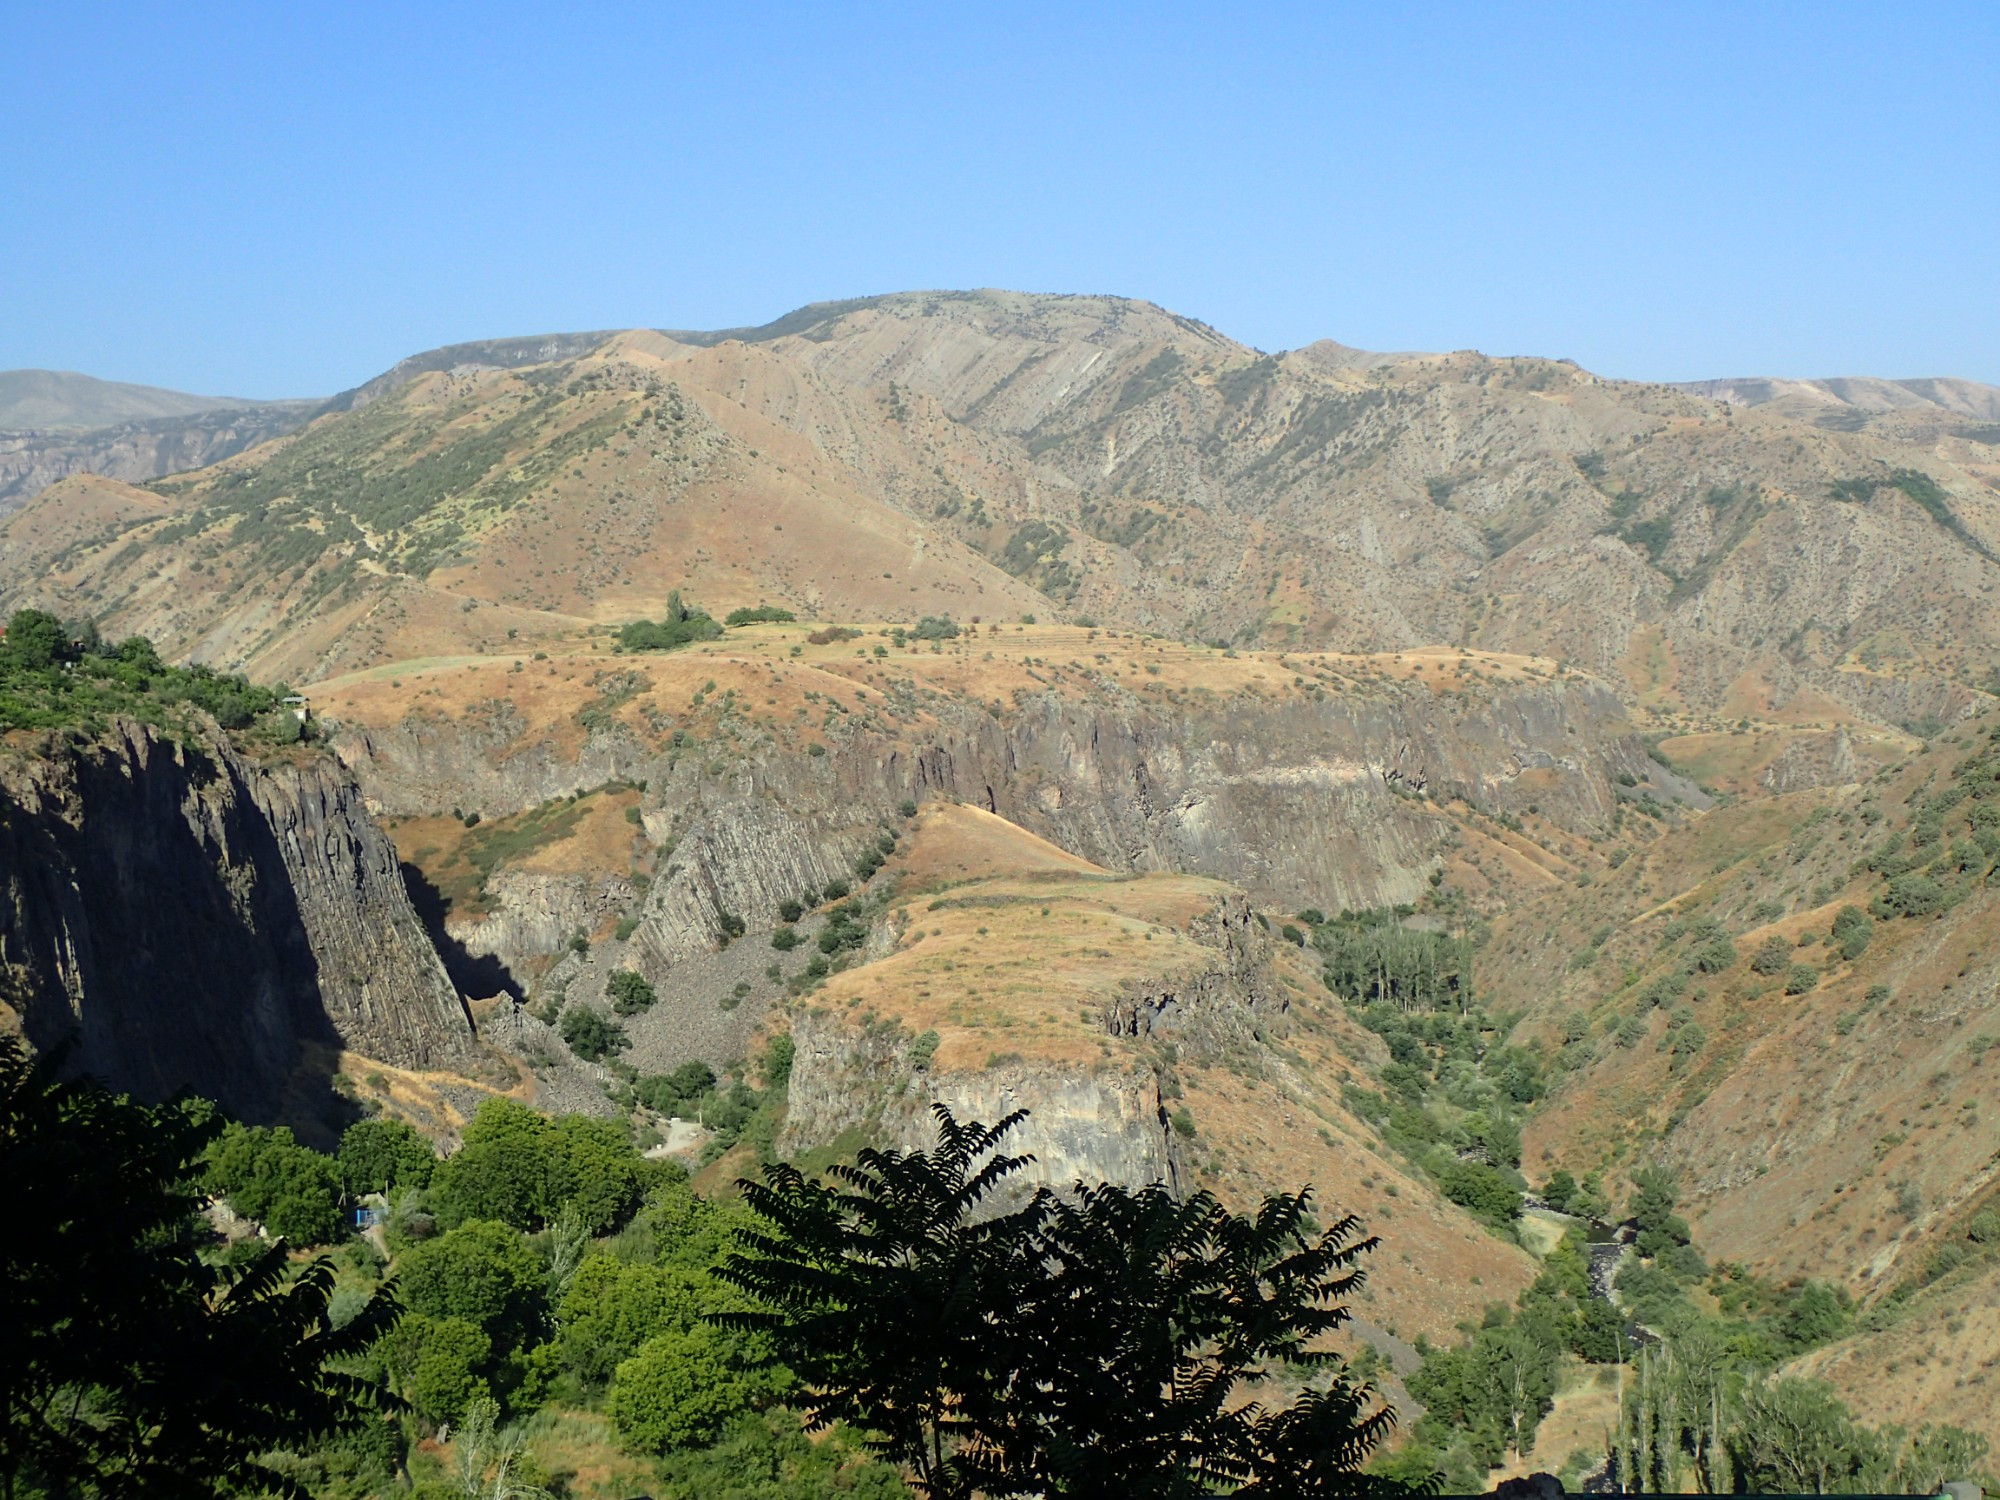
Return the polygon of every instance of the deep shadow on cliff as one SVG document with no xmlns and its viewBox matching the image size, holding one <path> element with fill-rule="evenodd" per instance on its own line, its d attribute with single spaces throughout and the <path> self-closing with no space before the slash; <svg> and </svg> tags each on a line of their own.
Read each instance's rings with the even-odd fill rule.
<svg viewBox="0 0 2000 1500">
<path fill-rule="evenodd" d="M 23 1033 L 39 1051 L 75 1038 L 68 1065 L 148 1100 L 192 1090 L 249 1122 L 289 1124 L 307 1139 L 326 1140 L 354 1116 L 336 1085 L 343 1050 L 406 1065 L 435 1065 L 459 1054 L 470 1035 L 462 1009 L 403 894 L 391 851 L 341 774 L 321 761 L 261 767 L 220 744 L 178 744 L 123 724 L 95 741 L 51 739 L 0 763 L 0 996 L 19 1013 Z"/>
<path fill-rule="evenodd" d="M 410 902 L 459 993 L 484 999 L 503 994 L 518 1000 L 524 998 L 525 989 L 498 955 L 473 953 L 448 930 L 451 902 L 418 866 L 404 860 L 399 867 Z"/>
</svg>

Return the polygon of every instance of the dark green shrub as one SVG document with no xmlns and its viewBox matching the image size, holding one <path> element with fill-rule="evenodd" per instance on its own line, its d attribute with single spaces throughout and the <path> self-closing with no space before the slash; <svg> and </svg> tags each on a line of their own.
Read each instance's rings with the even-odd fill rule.
<svg viewBox="0 0 2000 1500">
<path fill-rule="evenodd" d="M 587 1061 L 596 1061 L 625 1050 L 629 1045 L 629 1040 L 620 1026 L 591 1006 L 572 1005 L 563 1015 L 559 1030 L 565 1043 L 575 1055 Z"/>
<path fill-rule="evenodd" d="M 1482 1163 L 1454 1161 L 1439 1174 L 1439 1186 L 1447 1198 L 1476 1215 L 1497 1223 L 1506 1223 L 1520 1216 L 1523 1196 L 1504 1173 Z"/>
<path fill-rule="evenodd" d="M 1936 881 L 1924 874 L 1902 874 L 1890 880 L 1886 891 L 1880 902 L 1887 915 L 1918 917 L 1933 915 L 1944 908 L 1946 892 Z"/>
<path fill-rule="evenodd" d="M 634 1094 L 641 1104 L 663 1115 L 691 1118 L 695 1115 L 701 1102 L 712 1093 L 716 1080 L 712 1069 L 698 1058 L 682 1064 L 670 1074 L 646 1076 L 634 1085 Z"/>
<path fill-rule="evenodd" d="M 1776 975 L 1785 971 L 1791 963 L 1792 945 L 1780 937 L 1774 936 L 1760 946 L 1751 960 L 1750 966 L 1754 972 L 1767 977 Z"/>
<path fill-rule="evenodd" d="M 761 605 L 753 607 L 744 607 L 733 610 L 725 617 L 724 623 L 731 628 L 757 623 L 789 623 L 797 620 L 794 612 L 775 606 Z"/>
<path fill-rule="evenodd" d="M 620 651 L 661 651 L 674 649 L 696 642 L 714 639 L 721 635 L 722 627 L 699 607 L 684 605 L 677 591 L 670 594 L 665 619 L 658 621 L 641 620 L 627 624 L 618 631 L 616 649 Z"/>
<path fill-rule="evenodd" d="M 614 972 L 607 982 L 606 991 L 611 999 L 614 1012 L 621 1017 L 640 1013 L 651 1008 L 657 1001 L 656 991 L 644 977 L 632 970 L 621 969 Z"/>
<path fill-rule="evenodd" d="M 794 927 L 787 925 L 777 929 L 772 933 L 770 941 L 773 948 L 782 952 L 790 951 L 796 947 L 799 941 L 799 935 Z"/>
<path fill-rule="evenodd" d="M 1735 962 L 1737 955 L 1734 944 L 1726 935 L 1718 935 L 1702 943 L 1693 950 L 1690 957 L 1697 971 L 1708 974 L 1720 973 L 1728 968 Z"/>
</svg>

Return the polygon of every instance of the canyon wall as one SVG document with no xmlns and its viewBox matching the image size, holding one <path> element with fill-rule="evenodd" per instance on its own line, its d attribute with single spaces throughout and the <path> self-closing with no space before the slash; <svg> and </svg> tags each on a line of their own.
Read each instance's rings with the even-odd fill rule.
<svg viewBox="0 0 2000 1500">
<path fill-rule="evenodd" d="M 248 1120 L 324 1120 L 334 1063 L 341 1048 L 411 1068 L 448 1068 L 472 1053 L 471 1024 L 405 892 L 393 847 L 367 815 L 356 787 L 329 758 L 309 754 L 267 766 L 246 758 L 218 739 L 180 741 L 122 722 L 95 737 L 52 735 L 0 755 L 0 995 L 38 1050 L 75 1042 L 69 1065 L 151 1099 L 191 1087 Z"/>
<path fill-rule="evenodd" d="M 1371 907 L 1418 899 L 1456 831 L 1437 805 L 1457 799 L 1488 813 L 1537 813 L 1579 835 L 1605 826 L 1626 783 L 1665 800 L 1706 805 L 1701 791 L 1650 759 L 1607 687 L 1577 678 L 1496 688 L 1490 696 L 1464 700 L 1401 684 L 1307 701 L 1223 698 L 1164 709 L 1039 695 L 996 717 L 979 703 L 940 697 L 925 705 L 931 721 L 920 735 L 835 725 L 823 756 L 772 745 L 728 760 L 649 744 L 622 722 L 594 729 L 566 750 L 507 715 L 413 715 L 389 726 L 340 729 L 334 744 L 377 809 L 402 815 L 457 807 L 501 817 L 615 777 L 647 784 L 641 816 L 649 840 L 674 848 L 644 899 L 634 943 L 643 968 L 654 971 L 716 946 L 732 916 L 756 932 L 777 924 L 779 903 L 841 877 L 904 799 L 971 802 L 1112 870 L 1194 872 L 1231 882 L 1268 907 Z M 511 966 L 556 949 L 618 895 L 583 882 L 495 878 L 493 913 L 452 937 Z"/>
</svg>

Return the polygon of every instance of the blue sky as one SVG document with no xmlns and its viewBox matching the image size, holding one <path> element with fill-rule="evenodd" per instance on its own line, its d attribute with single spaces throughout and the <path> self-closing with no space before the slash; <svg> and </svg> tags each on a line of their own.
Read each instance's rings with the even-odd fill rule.
<svg viewBox="0 0 2000 1500">
<path fill-rule="evenodd" d="M 1330 337 L 1361 346 L 1549 354 L 1627 378 L 1863 373 L 2000 378 L 2000 5 L 1780 5 L 842 6 L 33 6 L 14 0 L 0 23 L 0 367 L 49 366 L 206 392 L 262 396 L 331 393 L 419 349 L 471 338 L 610 326 L 714 327 L 760 322 L 808 301 L 920 287 L 1000 286 L 1146 297 L 1268 350 Z"/>
</svg>

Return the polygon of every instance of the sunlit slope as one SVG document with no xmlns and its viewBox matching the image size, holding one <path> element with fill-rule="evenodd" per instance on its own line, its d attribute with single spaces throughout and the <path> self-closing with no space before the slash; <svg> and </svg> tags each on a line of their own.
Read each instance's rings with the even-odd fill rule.
<svg viewBox="0 0 2000 1500">
<path fill-rule="evenodd" d="M 642 615 L 676 588 L 722 608 L 765 599 L 817 618 L 1060 615 L 1237 644 L 1371 652 L 1447 643 L 1564 660 L 1620 684 L 1636 705 L 1703 729 L 1719 717 L 1855 718 L 1892 725 L 1959 711 L 2000 662 L 1990 590 L 2000 569 L 2000 452 L 1970 409 L 1934 405 L 1926 427 L 1890 413 L 1827 427 L 1776 403 L 1747 407 L 1668 387 L 1606 381 L 1558 360 L 1362 355 L 1327 345 L 1269 357 L 1143 302 L 936 292 L 831 304 L 729 334 L 622 333 L 478 346 L 409 361 L 304 431 L 155 487 L 179 512 L 173 519 L 110 518 L 53 573 L 17 562 L 0 532 L 0 602 L 34 599 L 159 635 L 169 648 L 310 678 L 401 658 L 555 637 L 569 624 Z"/>
<path fill-rule="evenodd" d="M 895 882 L 884 920 L 894 939 L 887 952 L 833 976 L 807 998 L 803 1050 L 845 1031 L 862 1054 L 872 1033 L 925 1038 L 929 1054 L 918 1085 L 949 1099 L 990 1100 L 1061 1113 L 1124 1091 L 1158 1114 L 1153 1128 L 1187 1187 L 1204 1186 L 1241 1205 L 1263 1192 L 1312 1185 L 1324 1212 L 1355 1211 L 1384 1240 L 1358 1311 L 1407 1338 L 1443 1332 L 1493 1299 L 1511 1297 L 1531 1275 L 1530 1257 L 1485 1230 L 1394 1157 L 1339 1102 L 1342 1081 L 1359 1079 L 1372 1039 L 1352 1025 L 1298 948 L 1277 941 L 1233 888 L 1194 876 L 1119 875 L 1092 867 L 1005 821 L 966 806 L 934 806 L 923 813 L 881 878 Z M 889 1065 L 875 1079 L 891 1091 L 900 1075 Z"/>
</svg>

